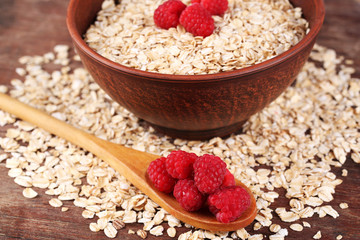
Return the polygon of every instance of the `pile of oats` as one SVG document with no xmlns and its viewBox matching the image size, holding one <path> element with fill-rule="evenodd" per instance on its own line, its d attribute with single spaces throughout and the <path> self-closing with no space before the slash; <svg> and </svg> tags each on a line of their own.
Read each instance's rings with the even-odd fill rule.
<svg viewBox="0 0 360 240">
<path fill-rule="evenodd" d="M 0 160 L 9 170 L 8 174 L 19 185 L 24 187 L 23 195 L 36 201 L 39 188 L 46 189 L 50 205 L 65 212 L 69 209 L 63 206 L 64 201 L 72 201 L 75 206 L 83 208 L 82 217 L 94 220 L 89 227 L 91 231 L 103 231 L 106 236 L 113 239 L 127 223 L 143 223 L 143 230 L 132 229 L 128 232 L 145 239 L 148 234 L 157 236 L 164 235 L 181 239 L 228 239 L 235 238 L 255 240 L 264 239 L 276 240 L 283 239 L 292 231 L 310 231 L 311 225 L 305 220 L 312 217 L 321 218 L 327 215 L 337 219 L 342 209 L 351 208 L 351 204 L 341 203 L 338 211 L 330 205 L 336 186 L 342 182 L 332 171 L 332 167 L 341 167 L 350 155 L 353 161 L 360 164 L 360 133 L 359 129 L 360 109 L 360 79 L 352 78 L 353 70 L 332 50 L 316 45 L 311 54 L 312 61 L 307 62 L 297 78 L 296 86 L 288 88 L 281 96 L 262 111 L 250 118 L 245 125 L 243 134 L 233 135 L 226 139 L 216 138 L 206 141 L 189 141 L 158 136 L 151 127 L 147 128 L 132 114 L 111 100 L 98 86 L 83 68 L 71 69 L 68 65 L 72 56 L 68 55 L 69 46 L 59 45 L 54 51 L 41 56 L 19 58 L 24 67 L 16 70 L 23 78 L 11 80 L 12 88 L 0 86 L 0 92 L 7 92 L 13 97 L 45 111 L 55 117 L 104 139 L 143 151 L 166 156 L 172 150 L 179 149 L 200 154 L 213 154 L 223 158 L 232 173 L 252 190 L 256 198 L 259 211 L 253 226 L 255 234 L 251 235 L 244 229 L 231 232 L 212 232 L 192 228 L 170 215 L 100 159 L 72 144 L 18 119 L 0 110 L 0 127 L 9 124 L 13 126 L 0 141 L 0 146 L 4 153 L 0 155 Z M 274 208 L 272 203 L 278 200 L 280 187 L 285 190 L 290 205 Z M 59 64 L 60 70 L 49 72 L 43 66 L 49 62 Z M 321 229 L 313 228 L 313 239 L 321 239 Z M 271 235 L 265 236 L 255 231 L 268 227 Z M 190 228 L 186 233 L 177 233 L 177 228 L 183 226 Z M 272 218 L 278 215 L 284 224 L 275 224 Z M 343 168 L 343 177 L 349 173 Z"/>
<path fill-rule="evenodd" d="M 95 22 L 87 31 L 85 35 L 85 40 L 89 46 L 101 55 L 115 62 L 134 68 L 146 71 L 170 74 L 200 74 L 215 73 L 237 69 L 249 66 L 262 62 L 282 53 L 298 43 L 306 34 L 309 30 L 308 22 L 302 16 L 302 10 L 292 6 L 288 0 L 240 0 L 229 0 L 229 7 L 224 16 L 214 16 L 215 24 L 214 33 L 208 37 L 195 37 L 181 26 L 167 30 L 156 27 L 153 20 L 154 11 L 164 0 L 122 0 L 120 4 L 115 5 L 113 0 L 105 0 Z M 187 0 L 183 2 L 189 4 L 191 0 Z"/>
</svg>

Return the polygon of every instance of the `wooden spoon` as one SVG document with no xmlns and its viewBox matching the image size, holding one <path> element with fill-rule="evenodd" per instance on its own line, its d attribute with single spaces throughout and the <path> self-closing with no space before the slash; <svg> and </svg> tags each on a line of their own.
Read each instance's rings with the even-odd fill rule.
<svg viewBox="0 0 360 240">
<path fill-rule="evenodd" d="M 0 93 L 0 109 L 10 113 L 26 121 L 44 129 L 81 147 L 94 154 L 106 162 L 145 194 L 169 213 L 180 220 L 195 227 L 213 231 L 230 231 L 239 229 L 247 226 L 253 221 L 257 213 L 256 202 L 254 197 L 251 192 L 245 185 L 238 181 L 237 184 L 245 189 L 251 195 L 251 206 L 235 221 L 226 224 L 218 222 L 214 216 L 207 211 L 189 212 L 182 209 L 182 208 L 171 194 L 166 194 L 159 191 L 153 186 L 146 173 L 147 168 L 150 162 L 160 157 L 149 153 L 139 151 L 110 142 L 103 140 L 52 117 L 45 113 L 20 102 L 4 94 Z"/>
</svg>

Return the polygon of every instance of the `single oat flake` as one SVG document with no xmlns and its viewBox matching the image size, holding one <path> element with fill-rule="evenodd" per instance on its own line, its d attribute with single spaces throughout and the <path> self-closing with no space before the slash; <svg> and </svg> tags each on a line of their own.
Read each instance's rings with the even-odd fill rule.
<svg viewBox="0 0 360 240">
<path fill-rule="evenodd" d="M 34 198 L 39 195 L 38 194 L 38 193 L 31 188 L 25 188 L 23 191 L 23 196 L 27 198 Z"/>
</svg>

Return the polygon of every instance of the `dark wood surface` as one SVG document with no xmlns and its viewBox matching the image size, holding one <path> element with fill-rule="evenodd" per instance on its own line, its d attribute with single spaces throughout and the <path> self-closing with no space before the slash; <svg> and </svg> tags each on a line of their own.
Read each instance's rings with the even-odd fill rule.
<svg viewBox="0 0 360 240">
<path fill-rule="evenodd" d="M 17 60 L 20 56 L 42 54 L 48 52 L 57 44 L 71 44 L 65 23 L 67 1 L 41 0 L 0 0 L 0 84 L 10 85 L 10 80 L 16 77 L 15 68 L 20 66 Z M 25 199 L 22 195 L 23 188 L 14 183 L 12 178 L 7 175 L 8 170 L 1 162 L 0 171 L 0 239 L 107 239 L 103 232 L 95 233 L 90 231 L 88 225 L 92 220 L 86 220 L 81 215 L 81 209 L 76 207 L 70 202 L 65 202 L 65 206 L 69 207 L 69 212 L 62 212 L 58 209 L 48 206 L 49 196 L 45 195 L 43 191 L 39 191 L 40 196 L 34 199 Z M 289 239 L 310 239 L 320 229 L 324 239 L 335 239 L 337 235 L 342 234 L 344 239 L 356 240 L 360 238 L 360 167 L 349 159 L 343 167 L 349 170 L 348 178 L 341 177 L 341 168 L 335 168 L 334 171 L 344 182 L 336 188 L 335 200 L 331 204 L 340 214 L 340 218 L 334 219 L 328 216 L 320 219 L 316 216 L 310 219 L 306 220 L 311 223 L 312 228 L 299 233 L 289 230 Z M 320 44 L 335 49 L 337 53 L 353 60 L 356 67 L 355 77 L 360 77 L 360 0 L 325 0 L 327 13 L 324 25 L 318 40 Z M 142 225 L 130 224 L 118 233 L 117 239 L 141 239 L 136 236 L 127 234 L 129 229 L 137 230 Z M 342 210 L 338 207 L 341 202 L 348 202 L 351 208 Z M 274 206 L 279 206 L 287 204 L 288 200 L 282 197 Z M 4 136 L 7 127 L 0 127 L 0 136 Z M 148 236 L 148 239 L 167 239 L 166 235 L 161 237 Z M 260 230 L 261 233 L 269 234 L 268 230 Z M 278 218 L 274 216 L 274 222 L 280 223 Z M 186 231 L 186 229 L 180 229 L 178 233 Z M 281 223 L 282 226 L 288 226 L 288 224 Z M 252 227 L 247 227 L 250 233 Z"/>
</svg>

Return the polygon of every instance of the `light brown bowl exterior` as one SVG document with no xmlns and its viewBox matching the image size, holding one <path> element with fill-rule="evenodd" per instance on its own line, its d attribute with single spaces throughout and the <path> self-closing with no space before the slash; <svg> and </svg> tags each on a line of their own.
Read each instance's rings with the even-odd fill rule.
<svg viewBox="0 0 360 240">
<path fill-rule="evenodd" d="M 323 0 L 291 0 L 292 4 L 303 9 L 304 16 L 310 23 L 310 32 L 295 46 L 282 54 L 264 62 L 253 66 L 237 70 L 215 74 L 199 75 L 176 75 L 152 73 L 127 67 L 114 62 L 99 55 L 86 44 L 82 37 L 90 25 L 94 22 L 97 13 L 101 8 L 102 0 L 71 0 L 68 8 L 67 25 L 75 47 L 85 67 L 100 86 L 111 98 L 140 118 L 148 122 L 158 130 L 174 137 L 192 139 L 205 139 L 217 136 L 225 136 L 241 128 L 242 124 L 252 115 L 261 110 L 280 95 L 294 80 L 308 58 L 324 20 L 325 12 Z"/>
</svg>

